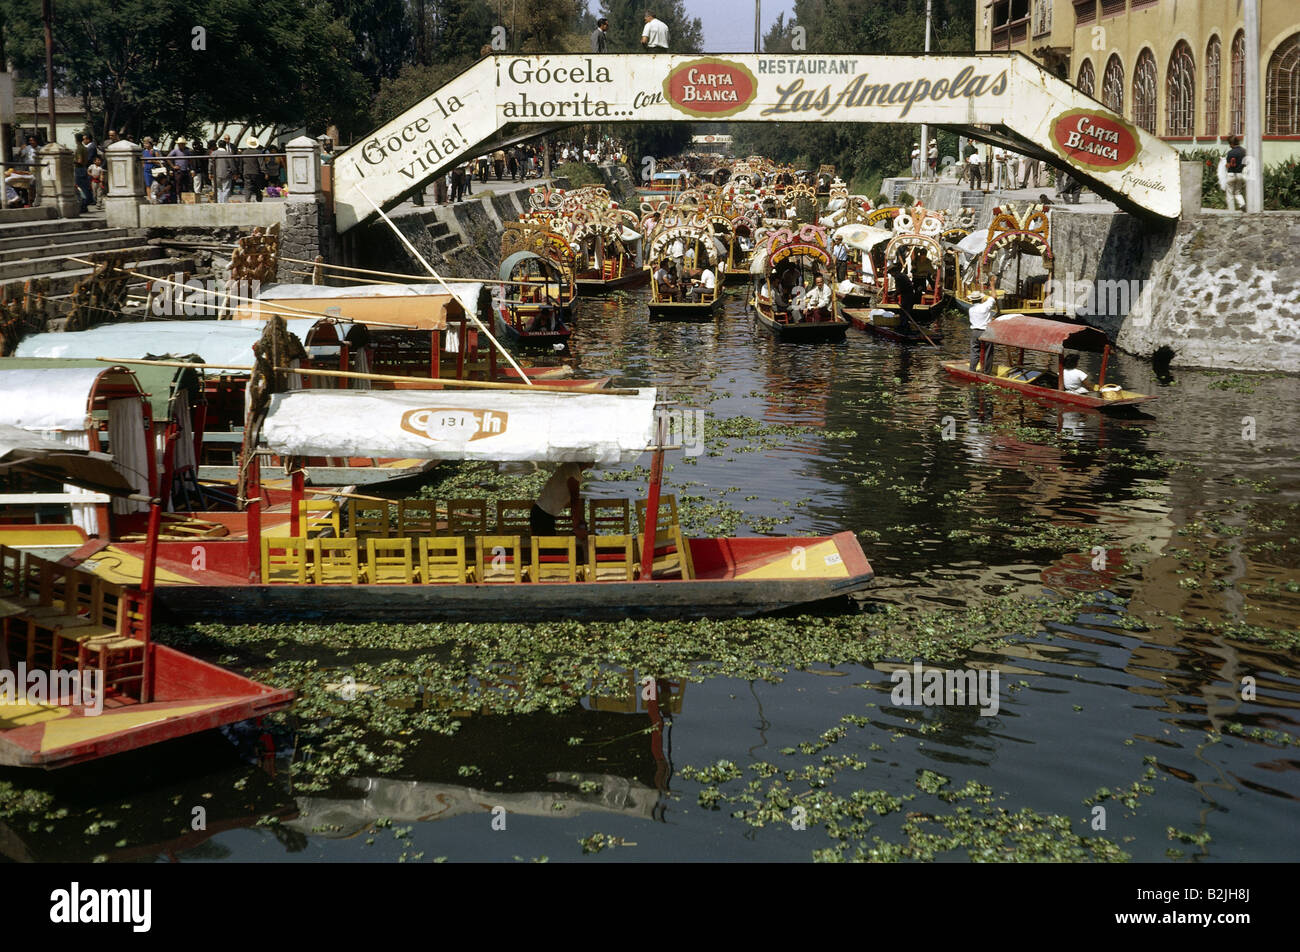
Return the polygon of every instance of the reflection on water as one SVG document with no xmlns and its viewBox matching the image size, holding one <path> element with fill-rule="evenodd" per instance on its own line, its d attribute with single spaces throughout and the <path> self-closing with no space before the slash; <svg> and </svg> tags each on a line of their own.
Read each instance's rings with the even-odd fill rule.
<svg viewBox="0 0 1300 952">
<path fill-rule="evenodd" d="M 1162 382 L 1144 362 L 1118 355 L 1111 373 L 1128 388 L 1160 396 L 1143 417 L 1119 419 L 1056 409 L 1003 393 L 949 382 L 939 361 L 964 356 L 964 317 L 945 314 L 941 348 L 903 348 L 852 332 L 842 345 L 785 346 L 755 328 L 737 293 L 711 324 L 649 323 L 640 291 L 581 302 L 569 360 L 586 376 L 613 375 L 619 385 L 653 385 L 681 405 L 707 410 L 704 455 L 674 459 L 665 478 L 697 530 L 794 534 L 855 530 L 879 576 L 862 607 L 888 602 L 918 611 L 991 602 L 1004 596 L 1094 593 L 1088 612 L 968 660 L 1001 671 L 1001 709 L 991 718 L 965 707 L 901 708 L 890 704 L 890 663 L 792 672 L 777 684 L 710 676 L 686 686 L 628 672 L 625 689 L 594 697 L 576 683 L 569 711 L 494 717 L 466 710 L 456 734 L 417 738 L 400 774 L 380 778 L 359 764 L 349 780 L 324 793 L 296 794 L 288 777 L 291 739 L 276 759 L 251 767 L 220 736 L 194 739 L 93 766 L 93 783 L 40 781 L 67 818 L 0 827 L 0 852 L 12 859 L 215 859 L 580 858 L 577 841 L 598 830 L 636 844 L 601 859 L 807 859 L 826 844 L 823 832 L 760 828 L 696 802 L 704 784 L 680 775 L 683 765 L 771 763 L 791 770 L 827 755 L 850 755 L 866 765 L 835 778 L 829 789 L 914 793 L 922 770 L 988 785 L 1006 808 L 1061 814 L 1090 836 L 1088 797 L 1145 783 L 1131 807 L 1112 800 L 1106 834 L 1137 859 L 1278 860 L 1295 856 L 1298 768 L 1296 649 L 1252 637 L 1256 627 L 1295 631 L 1300 614 L 1296 537 L 1300 504 L 1300 441 L 1293 429 L 1300 379 L 1269 376 L 1222 389 L 1224 374 L 1186 371 Z M 806 746 L 844 719 L 852 725 L 823 751 Z M 899 815 L 879 818 L 872 834 L 888 839 L 900 830 Z M 207 832 L 189 830 L 191 806 L 208 805 Z M 609 480 L 593 492 L 625 494 L 640 484 Z M 32 778 L 5 770 L 0 780 L 32 787 Z M 454 710 L 456 697 L 419 700 Z M 499 688 L 510 691 L 507 658 Z"/>
</svg>

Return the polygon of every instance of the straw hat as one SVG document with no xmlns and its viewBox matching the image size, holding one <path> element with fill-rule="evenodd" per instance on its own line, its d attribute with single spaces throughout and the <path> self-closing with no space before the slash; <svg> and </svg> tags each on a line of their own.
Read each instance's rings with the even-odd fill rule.
<svg viewBox="0 0 1300 952">
<path fill-rule="evenodd" d="M 983 300 L 984 296 L 982 292 L 978 291 L 972 291 L 969 296 L 969 300 L 972 302 L 978 302 Z"/>
<path fill-rule="evenodd" d="M 258 140 L 254 137 L 250 137 L 247 143 L 249 147 L 254 148 L 258 148 L 259 144 Z"/>
</svg>

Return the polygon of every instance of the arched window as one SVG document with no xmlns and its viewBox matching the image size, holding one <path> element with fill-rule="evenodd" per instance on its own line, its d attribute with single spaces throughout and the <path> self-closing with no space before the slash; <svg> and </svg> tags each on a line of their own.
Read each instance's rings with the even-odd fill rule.
<svg viewBox="0 0 1300 952">
<path fill-rule="evenodd" d="M 1146 48 L 1139 54 L 1133 76 L 1133 118 L 1137 125 L 1152 133 L 1156 133 L 1157 106 L 1158 69 L 1154 55 L 1150 49 Z"/>
<path fill-rule="evenodd" d="M 1231 53 L 1230 135 L 1244 136 L 1245 68 L 1245 38 L 1244 31 L 1238 31 L 1232 42 Z"/>
<path fill-rule="evenodd" d="M 1266 123 L 1265 134 L 1287 136 L 1300 135 L 1300 33 L 1296 33 L 1283 42 L 1274 52 L 1269 61 L 1267 73 Z"/>
<path fill-rule="evenodd" d="M 1090 96 L 1095 96 L 1095 71 L 1091 59 L 1085 58 L 1080 67 L 1076 84 L 1080 91 Z"/>
<path fill-rule="evenodd" d="M 1219 131 L 1221 100 L 1221 43 L 1217 35 L 1210 39 L 1207 46 L 1205 64 L 1205 136 L 1210 137 L 1218 137 Z"/>
<path fill-rule="evenodd" d="M 1195 108 L 1195 67 L 1193 53 L 1188 43 L 1180 40 L 1175 46 L 1169 61 L 1166 89 L 1166 136 L 1194 136 Z"/>
<path fill-rule="evenodd" d="M 1112 54 L 1108 60 L 1103 74 L 1102 89 L 1102 102 L 1109 109 L 1118 114 L 1123 115 L 1124 95 L 1124 70 L 1118 54 Z"/>
</svg>

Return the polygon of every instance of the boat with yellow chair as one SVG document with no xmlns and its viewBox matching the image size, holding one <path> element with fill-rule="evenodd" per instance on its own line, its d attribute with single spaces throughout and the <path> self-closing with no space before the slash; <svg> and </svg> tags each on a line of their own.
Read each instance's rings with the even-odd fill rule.
<svg viewBox="0 0 1300 952">
<path fill-rule="evenodd" d="M 256 492 L 228 538 L 158 544 L 158 566 L 167 573 L 158 590 L 159 611 L 171 620 L 507 620 L 724 617 L 757 614 L 847 595 L 868 585 L 872 571 L 853 533 L 794 538 L 688 538 L 682 530 L 675 498 L 661 494 L 665 429 L 652 389 L 583 393 L 537 388 L 487 392 L 299 391 L 273 394 L 260 431 L 266 446 L 283 457 L 369 453 L 411 453 L 429 458 L 556 465 L 566 462 L 606 465 L 629 464 L 649 449 L 656 454 L 646 500 L 587 500 L 588 535 L 580 539 L 571 513 L 558 517 L 555 536 L 531 535 L 532 500 L 441 499 L 312 501 L 297 481 L 290 529 L 265 533 Z M 141 544 L 94 542 L 77 553 L 77 558 L 126 573 L 141 560 Z M 260 480 L 254 460 L 249 478 L 254 489 Z"/>
<path fill-rule="evenodd" d="M 161 514 L 157 499 L 141 494 L 111 456 L 43 437 L 19 427 L 0 425 L 0 481 L 10 485 L 51 480 L 123 502 L 142 503 L 150 510 L 145 541 L 139 545 L 141 563 L 133 581 L 118 583 L 95 571 L 95 563 L 59 557 L 86 534 L 81 526 L 0 524 L 0 765 L 54 768 L 66 766 L 263 715 L 290 705 L 294 692 L 266 686 L 152 641 L 156 555 Z M 108 368 L 105 373 L 121 376 L 120 369 Z"/>
</svg>

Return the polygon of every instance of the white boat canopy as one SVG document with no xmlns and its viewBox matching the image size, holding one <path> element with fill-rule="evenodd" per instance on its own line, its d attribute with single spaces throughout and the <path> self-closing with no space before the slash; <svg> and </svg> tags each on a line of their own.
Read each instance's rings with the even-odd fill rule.
<svg viewBox="0 0 1300 952">
<path fill-rule="evenodd" d="M 633 462 L 654 440 L 655 389 L 647 387 L 629 396 L 596 392 L 311 390 L 274 394 L 262 430 L 263 442 L 277 454 L 297 456 L 408 458 L 508 462 L 582 462 L 613 466 Z"/>
<path fill-rule="evenodd" d="M 206 363 L 217 365 L 250 366 L 253 362 L 252 346 L 260 339 L 265 325 L 263 321 L 188 320 L 184 321 L 155 321 L 107 325 L 85 331 L 33 334 L 20 342 L 14 357 L 94 359 L 100 357 L 115 359 L 137 359 L 152 355 L 197 356 Z M 318 319 L 286 319 L 288 331 L 304 342 Z"/>
<path fill-rule="evenodd" d="M 976 230 L 962 239 L 956 246 L 958 250 L 971 257 L 978 255 L 982 255 L 986 247 L 986 235 L 984 231 L 980 230 Z"/>
<path fill-rule="evenodd" d="M 854 223 L 842 226 L 835 231 L 834 235 L 840 237 L 846 245 L 859 251 L 869 252 L 878 245 L 887 242 L 895 237 L 893 232 L 889 230 L 859 223 Z"/>
<path fill-rule="evenodd" d="M 30 431 L 86 431 L 91 425 L 91 402 L 100 379 L 114 368 L 106 362 L 101 369 L 81 367 L 66 368 L 0 370 L 0 423 Z M 133 375 L 116 371 L 112 376 L 126 376 L 138 394 Z"/>
</svg>

